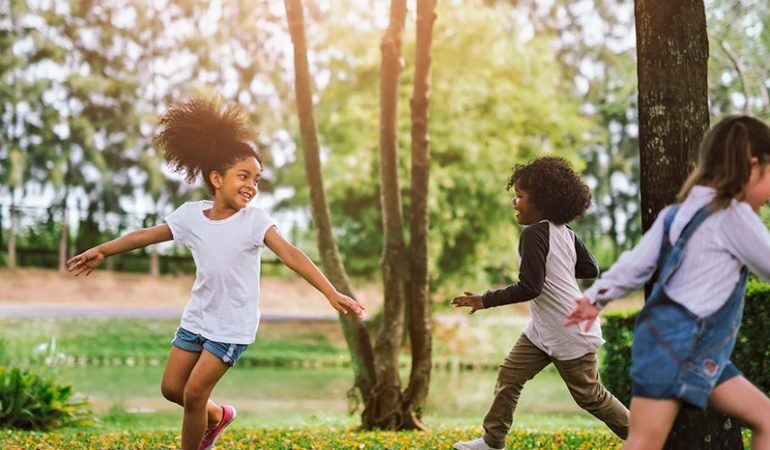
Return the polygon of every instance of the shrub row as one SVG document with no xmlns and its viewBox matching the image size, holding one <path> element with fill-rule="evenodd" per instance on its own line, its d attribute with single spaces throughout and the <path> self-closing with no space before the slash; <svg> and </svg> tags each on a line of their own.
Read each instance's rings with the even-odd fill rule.
<svg viewBox="0 0 770 450">
<path fill-rule="evenodd" d="M 749 380 L 765 392 L 770 394 L 770 284 L 760 282 L 752 279 L 748 285 L 742 326 L 739 332 L 732 360 Z M 634 325 L 638 312 L 622 312 L 620 313 L 609 313 L 604 316 L 603 332 L 606 343 L 604 347 L 605 354 L 602 362 L 601 375 L 603 384 L 620 400 L 626 405 L 630 402 L 631 390 L 629 374 Z"/>
</svg>

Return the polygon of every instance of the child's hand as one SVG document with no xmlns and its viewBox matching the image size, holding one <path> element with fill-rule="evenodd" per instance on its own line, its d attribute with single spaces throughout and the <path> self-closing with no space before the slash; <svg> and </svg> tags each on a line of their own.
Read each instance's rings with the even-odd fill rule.
<svg viewBox="0 0 770 450">
<path fill-rule="evenodd" d="M 97 266 L 103 262 L 106 257 L 102 252 L 98 250 L 98 247 L 94 247 L 80 254 L 73 257 L 67 261 L 68 266 L 68 271 L 77 276 L 84 273 L 87 277 Z"/>
<path fill-rule="evenodd" d="M 484 309 L 484 307 L 481 295 L 474 294 L 468 291 L 464 291 L 464 296 L 456 297 L 452 300 L 452 304 L 457 307 L 471 307 L 470 315 L 471 314 L 480 309 Z"/>
<path fill-rule="evenodd" d="M 588 321 L 583 331 L 589 331 L 599 314 L 599 309 L 588 301 L 587 297 L 582 297 L 577 300 L 577 304 L 575 308 L 567 317 L 564 323 L 564 327 L 571 325 L 577 324 L 583 321 Z"/>
<path fill-rule="evenodd" d="M 347 314 L 349 310 L 353 312 L 359 320 L 363 320 L 365 307 L 348 296 L 336 291 L 334 293 L 327 297 L 327 299 L 333 308 L 343 314 Z"/>
</svg>

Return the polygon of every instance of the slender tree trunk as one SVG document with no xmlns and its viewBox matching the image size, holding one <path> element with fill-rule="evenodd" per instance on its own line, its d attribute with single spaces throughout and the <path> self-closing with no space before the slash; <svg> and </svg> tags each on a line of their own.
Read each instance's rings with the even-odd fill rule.
<svg viewBox="0 0 770 450">
<path fill-rule="evenodd" d="M 703 0 L 659 1 L 635 0 L 638 67 L 642 215 L 644 230 L 648 229 L 661 209 L 674 201 L 676 194 L 690 171 L 694 168 L 698 145 L 709 125 L 707 98 L 707 72 L 708 44 Z M 714 412 L 700 413 L 684 407 L 677 418 L 666 444 L 666 449 L 743 449 L 740 431 L 729 419 Z"/>
<path fill-rule="evenodd" d="M 68 252 L 68 210 L 66 202 L 67 197 L 66 194 L 62 204 L 62 216 L 58 256 L 58 272 L 66 272 L 67 267 L 66 264 Z"/>
<path fill-rule="evenodd" d="M 341 261 L 333 234 L 329 210 L 325 196 L 319 153 L 319 147 L 314 118 L 311 89 L 311 80 L 308 66 L 303 9 L 301 0 L 284 0 L 289 28 L 294 48 L 296 103 L 300 126 L 302 148 L 304 153 L 306 175 L 309 188 L 312 218 L 317 234 L 317 239 L 322 265 L 326 274 L 334 286 L 341 292 L 352 297 L 354 293 Z M 355 385 L 359 389 L 364 402 L 364 410 L 362 418 L 363 427 L 370 427 L 374 416 L 372 406 L 372 392 L 376 383 L 372 348 L 368 333 L 364 324 L 352 315 L 340 315 L 340 320 L 350 353 L 355 376 Z"/>
<path fill-rule="evenodd" d="M 429 165 L 430 153 L 428 124 L 431 89 L 431 56 L 432 30 L 436 17 L 434 0 L 422 0 L 417 2 L 415 71 L 412 99 L 410 99 L 411 111 L 411 200 L 410 242 L 409 249 L 410 274 L 408 296 L 408 324 L 412 355 L 412 364 L 409 382 L 405 395 L 405 418 L 412 428 L 424 428 L 419 419 L 427 397 L 431 371 L 431 328 L 430 305 L 428 285 L 428 232 L 429 222 L 427 201 L 428 197 Z"/>
<path fill-rule="evenodd" d="M 157 249 L 154 245 L 150 249 L 150 277 L 158 277 L 160 273 L 159 264 L 159 254 Z"/>
<path fill-rule="evenodd" d="M 10 209 L 10 226 L 7 247 L 8 252 L 7 263 L 8 269 L 13 270 L 17 267 L 16 247 L 16 241 L 15 241 L 17 229 L 17 212 L 15 204 L 13 201 L 13 192 L 11 193 L 12 201 Z"/>
<path fill-rule="evenodd" d="M 391 0 L 390 22 L 380 44 L 382 58 L 380 69 L 380 135 L 379 139 L 380 161 L 380 194 L 384 236 L 384 244 L 382 260 L 382 272 L 384 292 L 384 303 L 383 320 L 377 338 L 375 350 L 375 368 L 378 382 L 375 389 L 376 403 L 376 426 L 388 429 L 399 429 L 403 425 L 401 384 L 398 369 L 398 357 L 403 337 L 405 282 L 403 271 L 407 261 L 405 249 L 401 200 L 398 182 L 398 147 L 397 124 L 398 86 L 402 63 L 401 51 L 406 13 L 406 0 Z"/>
</svg>

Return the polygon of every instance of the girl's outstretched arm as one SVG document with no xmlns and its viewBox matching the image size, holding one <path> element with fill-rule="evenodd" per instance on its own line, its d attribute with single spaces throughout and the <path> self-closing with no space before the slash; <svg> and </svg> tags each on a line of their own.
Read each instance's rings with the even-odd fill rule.
<svg viewBox="0 0 770 450">
<path fill-rule="evenodd" d="M 316 265 L 299 249 L 284 239 L 273 225 L 266 233 L 264 242 L 287 266 L 300 275 L 327 298 L 332 307 L 343 314 L 347 314 L 350 309 L 359 319 L 363 319 L 364 307 L 346 295 L 338 292 Z"/>
<path fill-rule="evenodd" d="M 84 273 L 87 276 L 105 259 L 110 256 L 143 247 L 160 242 L 172 240 L 173 238 L 170 228 L 166 223 L 152 227 L 140 229 L 130 232 L 111 241 L 101 244 L 73 257 L 67 261 L 68 266 L 68 271 L 77 276 Z"/>
</svg>

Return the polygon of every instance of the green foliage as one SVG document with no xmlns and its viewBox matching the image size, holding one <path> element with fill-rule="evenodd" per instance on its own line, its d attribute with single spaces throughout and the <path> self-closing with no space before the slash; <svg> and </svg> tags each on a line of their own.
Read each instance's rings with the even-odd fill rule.
<svg viewBox="0 0 770 450">
<path fill-rule="evenodd" d="M 738 335 L 735 349 L 733 353 L 733 361 L 749 380 L 764 392 L 770 395 L 770 329 L 768 325 L 770 321 L 770 285 L 756 280 L 751 280 L 748 287 L 742 325 Z"/>
<path fill-rule="evenodd" d="M 770 395 L 770 332 L 767 326 L 770 321 L 770 285 L 752 279 L 749 283 L 745 299 L 745 307 L 742 325 L 738 335 L 732 359 L 736 366 L 743 372 L 744 376 L 766 393 Z M 603 334 L 607 342 L 604 347 L 605 354 L 601 368 L 602 383 L 627 406 L 630 401 L 631 389 L 629 375 L 634 324 L 638 312 L 623 312 L 604 315 Z"/>
<path fill-rule="evenodd" d="M 92 423 L 88 409 L 88 403 L 73 392 L 72 385 L 58 385 L 54 378 L 45 378 L 31 371 L 16 367 L 0 366 L 0 427 L 34 430 L 45 430 L 74 425 L 88 425 Z"/>
<path fill-rule="evenodd" d="M 604 315 L 604 321 L 602 325 L 602 333 L 606 342 L 603 348 L 604 356 L 602 360 L 600 369 L 602 384 L 623 403 L 628 407 L 631 399 L 631 387 L 629 377 L 629 373 L 631 361 L 631 351 L 635 322 L 638 311 L 627 312 L 611 313 Z"/>
<path fill-rule="evenodd" d="M 433 40 L 433 79 L 430 112 L 431 168 L 428 205 L 430 218 L 429 257 L 433 289 L 454 290 L 461 284 L 484 286 L 493 281 L 504 281 L 517 267 L 516 239 L 518 232 L 511 213 L 510 195 L 504 191 L 513 165 L 545 152 L 562 155 L 576 162 L 581 136 L 590 124 L 579 115 L 576 100 L 562 88 L 560 69 L 547 40 L 537 38 L 523 43 L 512 24 L 513 11 L 510 5 L 485 6 L 480 2 L 453 5 L 439 2 Z M 327 195 L 344 263 L 353 275 L 377 275 L 382 242 L 378 173 L 379 100 L 377 96 L 381 30 L 373 25 L 373 10 L 366 4 L 357 9 L 344 3 L 345 14 L 336 14 L 333 7 L 323 22 L 323 41 L 316 44 L 329 59 L 326 65 L 333 75 L 320 92 L 316 116 L 322 145 L 327 146 L 324 174 Z M 408 30 L 403 52 L 406 63 L 401 75 L 399 109 L 400 182 L 405 217 L 408 221 L 410 146 L 409 104 L 414 66 L 414 35 Z M 282 205 L 290 209 L 307 205 L 307 192 L 300 158 L 281 169 L 279 182 L 294 186 L 297 195 Z M 347 38 L 351 20 L 361 23 L 356 39 Z"/>
</svg>

